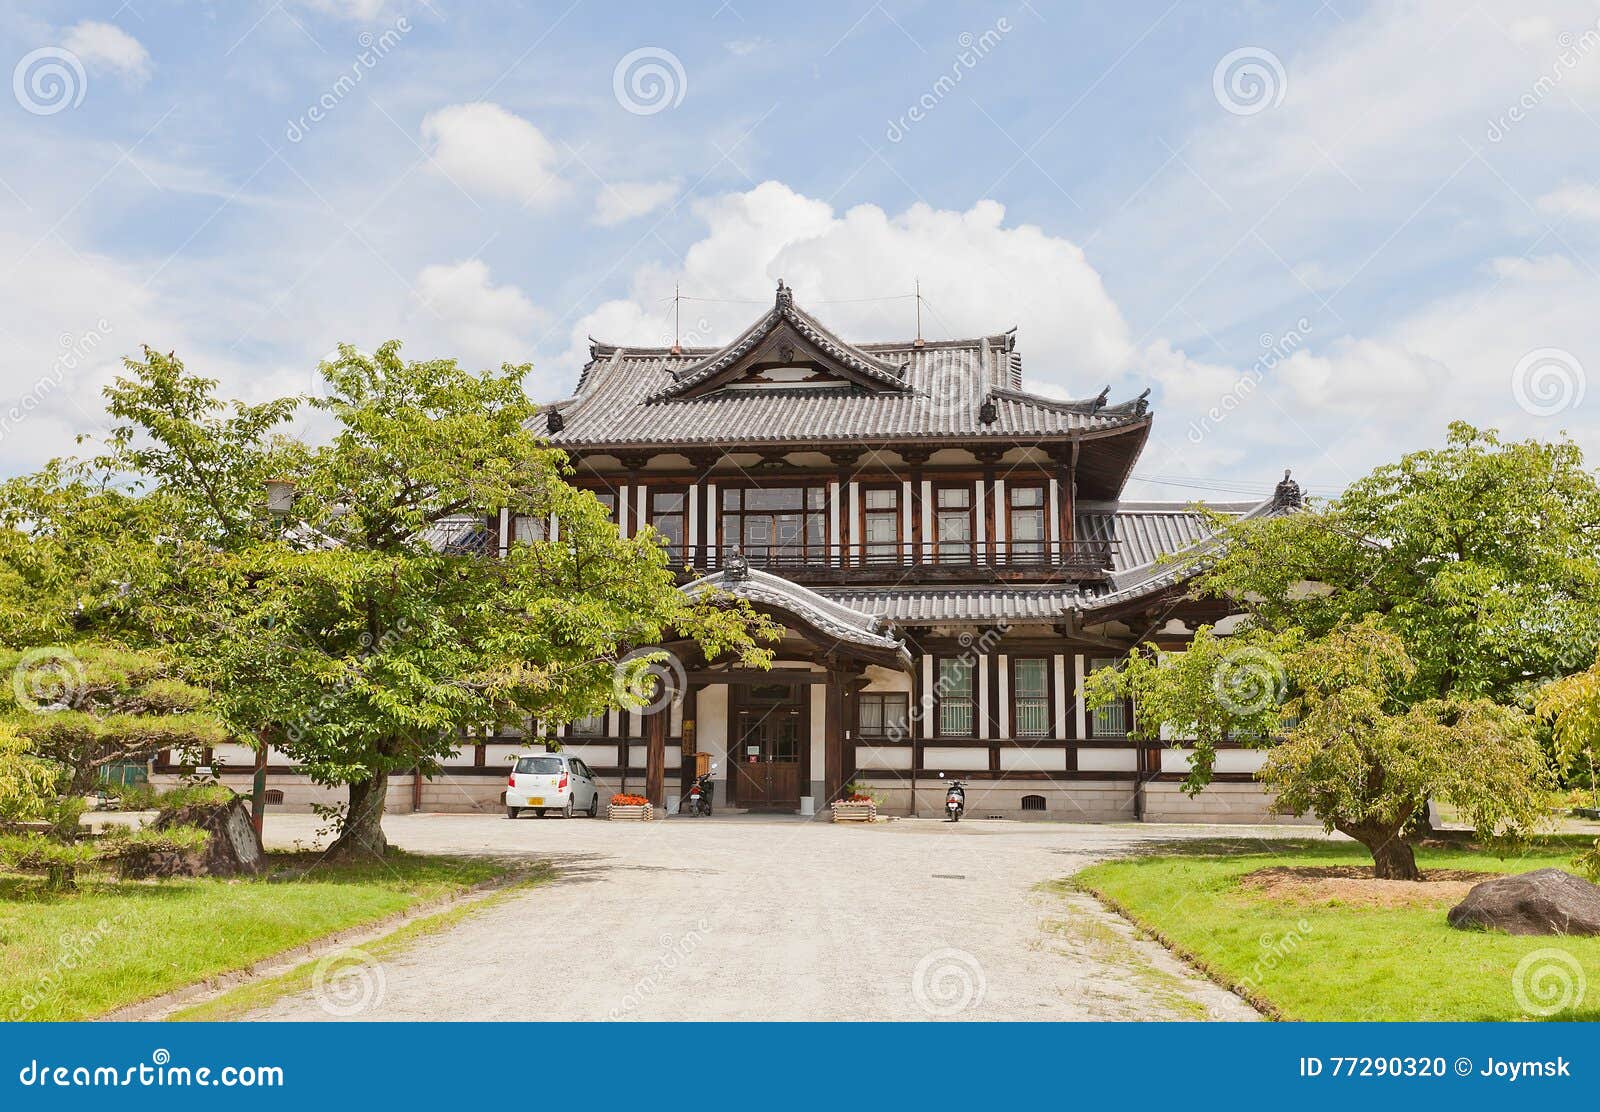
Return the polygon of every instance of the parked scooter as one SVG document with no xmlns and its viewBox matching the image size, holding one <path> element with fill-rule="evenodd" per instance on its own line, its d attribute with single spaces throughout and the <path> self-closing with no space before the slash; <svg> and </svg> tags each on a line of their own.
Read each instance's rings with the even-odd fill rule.
<svg viewBox="0 0 1600 1112">
<path fill-rule="evenodd" d="M 963 781 L 953 779 L 946 791 L 945 808 L 951 822 L 958 822 L 965 809 L 965 786 Z M 945 779 L 944 774 L 940 772 L 940 778 Z"/>
<path fill-rule="evenodd" d="M 708 772 L 698 777 L 692 782 L 688 792 L 680 806 L 680 813 L 696 816 L 710 816 L 712 812 L 712 800 L 713 790 L 712 775 L 718 767 L 717 763 L 712 763 Z"/>
</svg>

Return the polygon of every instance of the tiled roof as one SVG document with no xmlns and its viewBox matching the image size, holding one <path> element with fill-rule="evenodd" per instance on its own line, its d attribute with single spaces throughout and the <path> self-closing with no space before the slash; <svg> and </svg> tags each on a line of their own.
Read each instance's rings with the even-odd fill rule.
<svg viewBox="0 0 1600 1112">
<path fill-rule="evenodd" d="M 830 598 L 853 609 L 903 623 L 974 621 L 985 622 L 1038 620 L 1049 621 L 1060 617 L 1080 596 L 1076 587 L 993 587 L 989 588 L 890 588 L 874 590 L 831 590 L 827 592 Z"/>
<path fill-rule="evenodd" d="M 560 414 L 547 435 L 552 444 L 564 447 L 731 446 L 779 442 L 885 442 L 913 437 L 925 440 L 1026 439 L 1144 427 L 1151 420 L 1144 398 L 1109 406 L 1105 395 L 1080 401 L 1059 401 L 1021 392 L 1012 334 L 960 340 L 843 345 L 847 358 L 874 362 L 862 370 L 887 381 L 882 391 L 857 385 L 718 390 L 692 397 L 673 397 L 671 393 L 713 375 L 760 323 L 734 343 L 719 349 L 635 348 L 595 343 L 575 396 L 544 407 Z M 993 421 L 981 420 L 984 402 L 993 401 Z"/>
<path fill-rule="evenodd" d="M 1174 554 L 1210 537 L 1211 531 L 1202 513 L 1192 504 L 1143 502 L 1102 503 L 1080 502 L 1075 517 L 1077 539 L 1113 541 L 1113 571 L 1119 575 L 1155 562 L 1164 554 Z M 1207 503 L 1206 508 L 1215 512 L 1233 515 L 1244 514 L 1258 506 L 1255 502 Z"/>
<path fill-rule="evenodd" d="M 741 575 L 725 569 L 686 584 L 682 589 L 690 597 L 710 591 L 731 594 L 757 604 L 765 603 L 795 613 L 818 630 L 841 641 L 893 654 L 904 662 L 909 660 L 904 644 L 879 616 L 863 612 L 782 577 L 756 569 L 748 569 Z"/>
</svg>

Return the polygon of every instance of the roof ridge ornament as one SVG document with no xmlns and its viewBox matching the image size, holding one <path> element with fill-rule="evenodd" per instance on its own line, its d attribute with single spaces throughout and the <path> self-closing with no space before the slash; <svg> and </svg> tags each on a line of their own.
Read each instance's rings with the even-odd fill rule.
<svg viewBox="0 0 1600 1112">
<path fill-rule="evenodd" d="M 740 546 L 734 546 L 726 562 L 725 573 L 728 580 L 748 580 L 750 573 L 750 565 Z"/>
<path fill-rule="evenodd" d="M 779 278 L 778 283 L 775 299 L 775 308 L 780 311 L 793 308 L 793 290 L 785 284 L 783 278 Z"/>
<path fill-rule="evenodd" d="M 1304 500 L 1303 491 L 1299 484 L 1292 479 L 1292 470 L 1286 467 L 1283 480 L 1278 483 L 1274 492 L 1274 502 L 1279 505 L 1294 508 L 1302 507 Z"/>
</svg>

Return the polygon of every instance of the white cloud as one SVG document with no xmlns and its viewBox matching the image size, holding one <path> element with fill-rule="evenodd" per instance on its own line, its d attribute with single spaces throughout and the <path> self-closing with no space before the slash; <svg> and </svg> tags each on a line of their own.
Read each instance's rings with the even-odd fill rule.
<svg viewBox="0 0 1600 1112">
<path fill-rule="evenodd" d="M 1536 205 L 1539 210 L 1559 217 L 1571 217 L 1581 221 L 1600 222 L 1600 189 L 1590 183 L 1566 183 L 1537 199 Z"/>
<path fill-rule="evenodd" d="M 566 192 L 566 184 L 558 176 L 559 157 L 554 146 L 535 125 L 492 102 L 475 102 L 442 108 L 423 117 L 421 134 L 431 145 L 433 166 L 468 193 L 484 193 L 513 199 L 529 205 L 553 202 Z"/>
<path fill-rule="evenodd" d="M 645 265 L 634 272 L 631 297 L 602 304 L 574 324 L 568 362 L 580 362 L 590 335 L 617 342 L 670 343 L 670 317 L 659 308 L 678 282 L 686 295 L 699 298 L 766 301 L 780 277 L 795 289 L 797 300 L 846 337 L 861 340 L 908 339 L 915 331 L 915 306 L 910 296 L 919 278 L 925 299 L 924 334 L 930 338 L 993 334 L 1019 324 L 1030 376 L 1089 394 L 1129 370 L 1131 353 L 1127 324 L 1079 247 L 1030 225 L 1005 225 L 1003 205 L 982 200 L 966 211 L 937 210 L 920 203 L 892 217 L 878 206 L 860 205 L 839 214 L 826 204 L 771 180 L 745 192 L 728 194 L 696 203 L 693 211 L 706 225 L 706 234 L 685 251 L 681 268 Z M 760 311 L 757 305 L 686 302 L 683 325 L 687 343 L 716 343 L 730 339 Z"/>
<path fill-rule="evenodd" d="M 650 213 L 665 205 L 677 196 L 681 184 L 676 179 L 656 182 L 627 182 L 604 185 L 596 199 L 595 223 L 604 226 L 612 226 Z"/>
<path fill-rule="evenodd" d="M 1552 282 L 1565 281 L 1578 277 L 1580 268 L 1570 259 L 1560 254 L 1526 257 L 1498 257 L 1490 261 L 1489 271 L 1499 277 L 1522 282 Z"/>
<path fill-rule="evenodd" d="M 1278 369 L 1278 379 L 1288 387 L 1293 400 L 1301 406 L 1324 410 L 1364 411 L 1378 401 L 1387 404 L 1412 402 L 1427 398 L 1449 380 L 1450 372 L 1442 363 L 1396 344 L 1370 339 L 1345 338 L 1336 341 L 1321 355 L 1305 349 L 1293 353 Z"/>
<path fill-rule="evenodd" d="M 746 56 L 771 47 L 771 40 L 758 35 L 757 37 L 730 40 L 724 43 L 726 49 L 736 56 Z"/>
<path fill-rule="evenodd" d="M 540 312 L 521 290 L 511 285 L 493 286 L 488 266 L 479 259 L 470 259 L 452 264 L 436 264 L 422 268 L 416 283 L 416 298 L 439 317 L 446 332 L 458 346 L 457 354 L 467 362 L 491 366 L 524 360 L 529 349 L 528 332 L 540 319 Z"/>
<path fill-rule="evenodd" d="M 139 41 L 113 24 L 93 21 L 82 21 L 70 28 L 63 41 L 63 46 L 74 53 L 90 71 L 109 70 L 135 84 L 141 84 L 149 79 L 152 65 L 148 52 Z"/>
</svg>

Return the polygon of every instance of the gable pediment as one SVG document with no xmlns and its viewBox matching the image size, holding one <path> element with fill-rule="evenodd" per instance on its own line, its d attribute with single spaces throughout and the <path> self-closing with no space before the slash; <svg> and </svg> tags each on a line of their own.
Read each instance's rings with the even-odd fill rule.
<svg viewBox="0 0 1600 1112">
<path fill-rule="evenodd" d="M 791 291 L 780 282 L 775 307 L 726 347 L 676 374 L 674 383 L 659 394 L 657 398 L 690 398 L 725 390 L 796 389 L 855 386 L 874 392 L 902 392 L 909 389 L 904 369 L 843 341 L 794 304 Z"/>
</svg>

